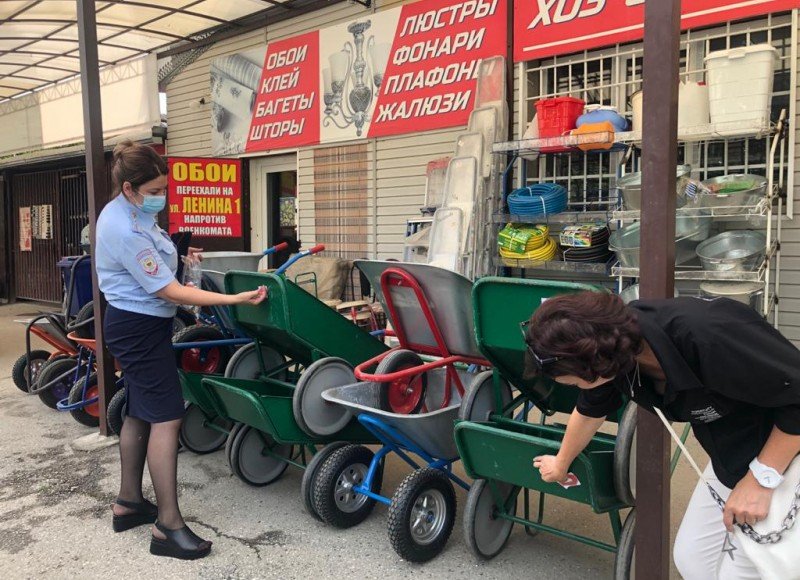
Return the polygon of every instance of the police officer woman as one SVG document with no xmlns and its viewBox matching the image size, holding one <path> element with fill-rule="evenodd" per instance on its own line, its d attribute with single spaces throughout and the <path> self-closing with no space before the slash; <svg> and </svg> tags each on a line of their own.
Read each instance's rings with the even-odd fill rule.
<svg viewBox="0 0 800 580">
<path fill-rule="evenodd" d="M 202 558 L 210 552 L 211 542 L 201 539 L 186 526 L 178 506 L 177 489 L 177 462 L 178 434 L 184 407 L 171 340 L 176 304 L 208 305 L 259 304 L 266 296 L 266 289 L 232 295 L 219 294 L 181 285 L 175 278 L 178 262 L 177 250 L 166 233 L 157 225 L 156 214 L 166 206 L 167 165 L 151 147 L 126 141 L 115 147 L 112 173 L 116 197 L 103 209 L 97 224 L 95 261 L 99 285 L 109 304 L 105 316 L 104 336 L 108 349 L 123 369 L 127 390 L 127 417 L 120 435 L 121 483 L 118 497 L 113 506 L 113 529 L 119 532 L 147 523 L 153 523 L 150 553 L 184 559 Z M 142 477 L 146 459 L 158 505 L 148 502 L 142 495 Z M 199 250 L 191 248 L 190 253 L 197 254 Z"/>
<path fill-rule="evenodd" d="M 528 348 L 528 374 L 541 375 L 581 389 L 558 455 L 537 457 L 534 463 L 545 482 L 564 481 L 570 465 L 590 441 L 607 416 L 622 407 L 623 396 L 650 410 L 659 407 L 670 420 L 691 423 L 694 435 L 711 460 L 705 474 L 727 505 L 721 511 L 704 484 L 697 484 L 674 543 L 674 559 L 681 576 L 687 580 L 759 578 L 757 571 L 731 535 L 736 557 L 726 544 L 726 530 L 731 530 L 734 522 L 753 524 L 767 517 L 773 490 L 800 448 L 800 352 L 750 307 L 728 299 L 704 300 L 689 298 L 638 301 L 627 306 L 614 294 L 585 292 L 548 299 L 531 316 L 526 337 Z"/>
</svg>

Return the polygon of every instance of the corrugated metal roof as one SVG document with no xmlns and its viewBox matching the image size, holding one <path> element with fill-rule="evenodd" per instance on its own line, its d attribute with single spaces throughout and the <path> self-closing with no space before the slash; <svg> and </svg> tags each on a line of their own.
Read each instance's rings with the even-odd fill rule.
<svg viewBox="0 0 800 580">
<path fill-rule="evenodd" d="M 291 6 L 295 0 L 168 0 L 150 1 L 128 0 L 98 0 L 96 7 L 100 67 L 137 57 L 143 54 L 193 41 L 198 35 L 221 28 L 236 28 L 238 22 L 278 5 Z M 79 74 L 77 0 L 7 0 L 0 3 L 0 101 L 18 96 Z"/>
</svg>

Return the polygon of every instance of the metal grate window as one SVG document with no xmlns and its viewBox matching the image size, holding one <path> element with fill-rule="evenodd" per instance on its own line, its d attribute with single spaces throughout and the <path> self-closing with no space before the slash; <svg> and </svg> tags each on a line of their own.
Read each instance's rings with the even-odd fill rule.
<svg viewBox="0 0 800 580">
<path fill-rule="evenodd" d="M 527 82 L 523 109 L 526 123 L 534 117 L 536 100 L 558 96 L 571 96 L 583 99 L 587 103 L 612 105 L 628 117 L 632 116 L 630 96 L 641 89 L 643 46 L 641 42 L 526 63 L 524 67 Z M 769 43 L 777 49 L 779 59 L 776 68 L 772 100 L 772 122 L 776 121 L 782 108 L 791 116 L 795 99 L 793 47 L 797 44 L 795 17 L 791 14 L 780 14 L 745 22 L 731 23 L 715 28 L 683 32 L 681 39 L 681 78 L 690 81 L 703 81 L 705 74 L 704 58 L 709 52 L 754 44 Z M 573 210 L 602 210 L 615 206 L 617 202 L 613 186 L 624 152 L 546 155 L 529 162 L 528 171 L 529 181 L 553 181 L 566 186 L 570 193 L 570 205 Z M 769 143 L 767 137 L 682 144 L 678 150 L 679 162 L 691 164 L 695 176 L 705 179 L 729 173 L 765 173 Z M 639 157 L 633 154 L 624 169 L 625 173 L 638 170 Z M 792 163 L 785 163 L 787 191 L 791 191 L 793 179 Z M 793 143 L 783 153 L 787 161 L 792 158 Z"/>
</svg>

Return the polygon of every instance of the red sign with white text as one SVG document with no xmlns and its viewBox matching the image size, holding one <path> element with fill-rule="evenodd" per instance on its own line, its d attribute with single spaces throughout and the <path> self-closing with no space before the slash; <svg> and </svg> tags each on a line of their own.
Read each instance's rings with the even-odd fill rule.
<svg viewBox="0 0 800 580">
<path fill-rule="evenodd" d="M 376 137 L 465 125 L 474 106 L 478 68 L 482 59 L 504 55 L 506 50 L 507 0 L 469 0 L 458 2 L 451 0 L 430 0 L 402 6 L 390 54 L 367 136 Z"/>
<path fill-rule="evenodd" d="M 318 143 L 320 139 L 319 108 L 319 32 L 315 31 L 303 35 L 271 43 L 267 47 L 262 74 L 254 106 L 246 147 L 247 152 L 300 146 Z"/>
<path fill-rule="evenodd" d="M 191 231 L 194 237 L 242 237 L 241 180 L 241 161 L 236 159 L 193 158 L 168 158 L 169 174 L 168 179 L 169 233 Z"/>
<path fill-rule="evenodd" d="M 520 62 L 642 39 L 644 30 L 644 0 L 514 0 L 514 61 Z M 800 0 L 683 0 L 681 7 L 681 29 L 687 29 L 711 25 L 800 7 Z"/>
</svg>

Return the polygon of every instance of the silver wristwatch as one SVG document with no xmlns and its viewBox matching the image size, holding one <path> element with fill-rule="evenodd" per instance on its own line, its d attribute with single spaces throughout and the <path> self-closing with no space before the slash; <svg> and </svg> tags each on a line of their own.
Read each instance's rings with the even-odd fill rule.
<svg viewBox="0 0 800 580">
<path fill-rule="evenodd" d="M 784 478 L 778 471 L 771 467 L 765 465 L 759 462 L 757 458 L 754 458 L 749 465 L 749 469 L 753 474 L 757 482 L 763 487 L 770 489 L 775 489 L 781 484 Z"/>
</svg>

